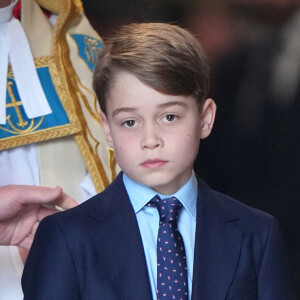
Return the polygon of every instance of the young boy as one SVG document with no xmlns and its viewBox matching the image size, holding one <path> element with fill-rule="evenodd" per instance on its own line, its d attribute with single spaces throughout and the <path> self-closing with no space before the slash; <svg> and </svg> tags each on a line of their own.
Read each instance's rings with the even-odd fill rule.
<svg viewBox="0 0 300 300">
<path fill-rule="evenodd" d="M 100 54 L 94 74 L 94 86 L 101 108 L 101 118 L 109 146 L 114 149 L 116 158 L 122 170 L 114 182 L 103 192 L 78 207 L 46 218 L 40 223 L 23 275 L 22 282 L 25 300 L 64 299 L 195 299 L 203 300 L 246 299 L 280 300 L 292 299 L 283 243 L 276 221 L 269 215 L 246 206 L 226 196 L 212 190 L 193 173 L 193 163 L 198 151 L 200 140 L 210 135 L 217 107 L 212 99 L 207 99 L 208 89 L 208 67 L 200 46 L 191 34 L 177 26 L 165 24 L 134 24 L 121 29 Z"/>
</svg>

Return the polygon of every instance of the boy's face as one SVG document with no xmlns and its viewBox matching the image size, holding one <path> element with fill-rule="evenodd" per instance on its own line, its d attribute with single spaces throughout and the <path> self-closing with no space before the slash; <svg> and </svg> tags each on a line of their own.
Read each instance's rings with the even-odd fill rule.
<svg viewBox="0 0 300 300">
<path fill-rule="evenodd" d="M 212 99 L 207 99 L 200 109 L 192 96 L 174 96 L 162 94 L 139 81 L 137 77 L 125 71 L 121 71 L 117 75 L 107 96 L 107 115 L 101 114 L 101 120 L 105 130 L 108 144 L 114 149 L 116 158 L 121 168 L 130 178 L 151 188 L 162 194 L 173 194 L 184 185 L 191 175 L 194 161 L 198 151 L 200 139 L 208 136 L 212 127 L 216 108 Z"/>
</svg>

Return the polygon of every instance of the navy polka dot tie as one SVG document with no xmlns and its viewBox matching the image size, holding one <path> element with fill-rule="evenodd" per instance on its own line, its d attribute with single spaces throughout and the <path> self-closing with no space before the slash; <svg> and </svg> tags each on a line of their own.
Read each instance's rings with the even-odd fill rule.
<svg viewBox="0 0 300 300">
<path fill-rule="evenodd" d="M 185 250 L 183 240 L 181 235 L 177 228 L 177 222 L 180 210 L 182 205 L 178 199 L 174 197 L 172 198 L 162 200 L 156 195 L 148 204 L 148 206 L 156 206 L 160 215 L 160 219 L 157 243 L 157 299 L 160 300 L 178 299 L 187 300 L 188 296 L 187 270 Z"/>
</svg>

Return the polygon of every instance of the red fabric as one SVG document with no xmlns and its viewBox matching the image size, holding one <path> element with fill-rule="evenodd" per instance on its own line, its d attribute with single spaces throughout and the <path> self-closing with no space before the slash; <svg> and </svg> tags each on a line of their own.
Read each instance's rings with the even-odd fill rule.
<svg viewBox="0 0 300 300">
<path fill-rule="evenodd" d="M 21 0 L 20 0 L 14 8 L 13 11 L 13 16 L 18 19 L 20 19 L 21 5 Z"/>
</svg>

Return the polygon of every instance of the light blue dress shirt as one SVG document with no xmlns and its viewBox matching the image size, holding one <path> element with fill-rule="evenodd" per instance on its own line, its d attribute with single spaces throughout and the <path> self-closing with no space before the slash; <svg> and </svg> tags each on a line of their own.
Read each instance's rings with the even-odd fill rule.
<svg viewBox="0 0 300 300">
<path fill-rule="evenodd" d="M 157 238 L 159 226 L 159 216 L 157 208 L 144 206 L 156 195 L 159 195 L 161 199 L 169 198 L 174 196 L 182 203 L 183 207 L 180 212 L 178 223 L 178 228 L 183 238 L 185 247 L 187 262 L 189 299 L 191 299 L 194 252 L 195 239 L 196 221 L 196 212 L 198 184 L 194 172 L 190 178 L 183 187 L 174 194 L 170 195 L 163 195 L 144 185 L 138 183 L 129 178 L 126 174 L 123 174 L 123 180 L 132 205 L 135 212 L 142 239 L 146 260 L 153 299 L 156 300 L 157 298 L 156 292 L 157 288 L 157 253 L 156 255 Z"/>
</svg>

